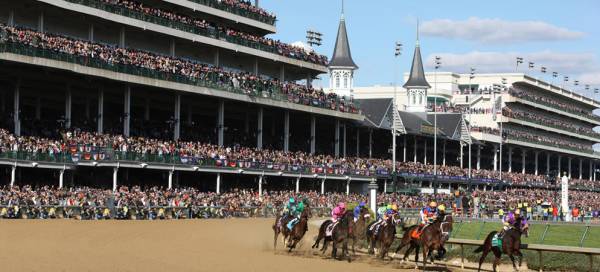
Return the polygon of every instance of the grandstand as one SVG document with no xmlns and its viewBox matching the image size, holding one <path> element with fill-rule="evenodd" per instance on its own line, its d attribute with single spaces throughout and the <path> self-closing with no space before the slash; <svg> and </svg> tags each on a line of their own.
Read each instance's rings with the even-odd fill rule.
<svg viewBox="0 0 600 272">
<path fill-rule="evenodd" d="M 283 189 L 292 190 L 344 191 L 348 194 L 366 192 L 369 184 L 379 183 L 379 191 L 419 188 L 452 190 L 460 187 L 495 190 L 513 187 L 534 186 L 555 189 L 556 185 L 547 180 L 550 173 L 568 171 L 577 190 L 597 190 L 595 173 L 598 156 L 591 147 L 600 137 L 593 129 L 600 121 L 592 112 L 598 105 L 597 101 L 523 74 L 488 74 L 474 76 L 451 73 L 424 73 L 418 40 L 414 53 L 411 70 L 394 103 L 392 87 L 355 88 L 353 79 L 358 66 L 352 58 L 345 18 L 342 13 L 331 60 L 313 50 L 293 46 L 265 36 L 276 32 L 276 16 L 257 6 L 241 1 L 185 0 L 147 1 L 106 0 L 25 0 L 0 3 L 0 54 L 1 69 L 0 174 L 5 184 L 67 187 L 86 186 L 117 189 L 121 185 L 163 186 L 169 188 L 188 186 L 219 193 L 233 188 L 251 188 L 258 191 Z M 400 134 L 397 138 L 398 163 L 394 166 L 391 160 L 391 129 L 395 123 Z M 312 80 L 324 73 L 330 73 L 330 87 L 324 90 L 312 87 Z"/>
</svg>

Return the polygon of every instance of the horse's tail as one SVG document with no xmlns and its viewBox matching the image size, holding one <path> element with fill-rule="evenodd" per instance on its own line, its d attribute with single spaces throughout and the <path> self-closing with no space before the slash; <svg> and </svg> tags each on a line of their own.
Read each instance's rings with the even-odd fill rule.
<svg viewBox="0 0 600 272">
<path fill-rule="evenodd" d="M 474 253 L 479 253 L 483 251 L 486 244 L 490 242 L 493 236 L 497 234 L 497 231 L 494 231 L 490 232 L 484 241 L 484 243 L 480 246 L 474 250 Z"/>
</svg>

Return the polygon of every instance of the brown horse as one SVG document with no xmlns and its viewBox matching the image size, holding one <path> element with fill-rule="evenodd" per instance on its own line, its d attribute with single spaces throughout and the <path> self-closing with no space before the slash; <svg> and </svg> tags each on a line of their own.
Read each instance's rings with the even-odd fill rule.
<svg viewBox="0 0 600 272">
<path fill-rule="evenodd" d="M 370 214 L 368 208 L 364 207 L 360 208 L 360 213 L 354 224 L 355 225 L 353 233 L 354 237 L 352 247 L 353 254 L 356 254 L 355 249 L 355 244 L 359 241 L 359 246 L 362 245 L 360 242 L 366 239 L 366 230 L 370 216 Z"/>
<path fill-rule="evenodd" d="M 310 215 L 310 209 L 306 208 L 305 208 L 301 214 L 299 222 L 293 226 L 291 231 L 289 233 L 289 237 L 287 241 L 287 247 L 289 248 L 288 252 L 292 252 L 290 251 L 295 248 L 298 242 L 302 239 L 304 235 L 308 230 L 308 222 Z M 287 226 L 284 227 L 287 229 Z"/>
<path fill-rule="evenodd" d="M 421 239 L 416 239 L 412 237 L 413 232 L 417 231 L 418 225 L 413 225 L 407 228 L 403 228 L 404 233 L 400 243 L 397 248 L 393 256 L 394 257 L 401 249 L 407 245 L 410 247 L 406 250 L 402 261 L 407 261 L 409 255 L 412 250 L 416 248 L 415 261 L 418 264 L 419 254 L 419 250 L 421 246 Z M 442 240 L 442 244 L 438 251 L 438 258 L 442 258 L 446 251 L 444 247 L 443 248 L 443 243 L 449 239 L 449 234 L 452 229 L 452 216 L 441 212 L 437 220 L 442 219 L 445 223 L 442 222 L 443 226 L 447 231 L 441 233 L 445 235 Z M 421 237 L 424 236 L 422 232 Z M 430 226 L 426 227 L 429 228 Z"/>
<path fill-rule="evenodd" d="M 445 251 L 444 244 L 449 238 L 452 228 L 453 220 L 451 214 L 441 214 L 434 222 L 426 227 L 422 232 L 419 239 L 412 238 L 412 233 L 417 226 L 412 226 L 405 229 L 405 233 L 401 243 L 397 249 L 396 252 L 409 243 L 410 246 L 405 253 L 404 259 L 405 261 L 408 255 L 413 248 L 416 250 L 415 257 L 415 270 L 418 266 L 420 248 L 423 247 L 423 270 L 426 270 L 427 260 L 429 257 L 433 263 L 433 258 L 432 251 L 437 250 L 441 257 Z"/>
<path fill-rule="evenodd" d="M 516 265 L 514 256 L 518 256 L 519 265 L 517 266 L 521 267 L 523 255 L 520 251 L 521 243 L 521 235 L 524 234 L 528 237 L 529 227 L 527 223 L 518 217 L 513 227 L 505 232 L 502 239 L 502 249 L 492 245 L 492 239 L 497 233 L 497 231 L 492 231 L 486 238 L 483 245 L 477 248 L 474 253 L 484 252 L 480 258 L 478 271 L 481 271 L 481 266 L 490 251 L 495 255 L 495 259 L 493 263 L 493 271 L 496 271 L 496 268 L 500 261 L 502 253 L 507 254 L 511 259 L 514 269 L 518 271 L 518 269 Z"/>
<path fill-rule="evenodd" d="M 277 243 L 277 239 L 280 233 L 281 235 L 282 233 L 282 241 L 285 245 L 286 244 L 286 240 L 290 233 L 290 231 L 287 227 L 287 224 L 294 218 L 291 216 L 282 216 L 278 215 L 276 218 L 272 228 L 274 232 L 274 250 L 276 249 Z"/>
<path fill-rule="evenodd" d="M 401 221 L 397 217 L 397 213 L 387 218 L 385 222 L 385 226 L 381 226 L 377 233 L 376 233 L 369 228 L 368 227 L 366 231 L 367 241 L 369 243 L 369 247 L 368 254 L 374 254 L 374 250 L 378 242 L 379 244 L 380 258 L 383 259 L 386 257 L 389 250 L 395 238 L 396 232 L 396 225 Z"/>
<path fill-rule="evenodd" d="M 338 224 L 333 228 L 331 236 L 326 236 L 326 231 L 329 225 L 333 223 L 332 220 L 327 220 L 321 224 L 317 238 L 312 248 L 318 248 L 320 241 L 323 240 L 322 253 L 325 253 L 328 247 L 328 244 L 331 240 L 332 244 L 332 258 L 335 259 L 337 258 L 337 252 L 338 244 L 342 244 L 342 255 L 347 256 L 348 258 L 348 262 L 352 261 L 350 255 L 348 252 L 348 240 L 354 239 L 353 231 L 354 227 L 354 218 L 352 210 L 347 210 L 344 214 L 339 220 Z"/>
</svg>

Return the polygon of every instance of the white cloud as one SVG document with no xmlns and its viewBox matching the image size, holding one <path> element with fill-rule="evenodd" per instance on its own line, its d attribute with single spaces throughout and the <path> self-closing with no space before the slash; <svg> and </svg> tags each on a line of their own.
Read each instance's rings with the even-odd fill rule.
<svg viewBox="0 0 600 272">
<path fill-rule="evenodd" d="M 461 39 L 483 43 L 511 43 L 537 41 L 547 41 L 570 40 L 578 39 L 584 36 L 584 33 L 552 25 L 542 21 L 510 21 L 499 19 L 492 19 L 472 17 L 468 19 L 461 21 L 446 19 L 438 19 L 424 22 L 420 28 L 420 33 L 425 36 L 439 37 L 453 39 Z"/>
<path fill-rule="evenodd" d="M 587 84 L 592 85 L 598 87 L 600 87 L 600 70 L 598 70 L 594 72 L 586 72 L 581 74 L 578 78 L 583 84 Z"/>
<path fill-rule="evenodd" d="M 428 56 L 425 61 L 425 66 L 432 70 L 435 55 L 442 57 L 442 70 L 463 73 L 468 71 L 471 67 L 476 68 L 477 72 L 483 73 L 514 72 L 516 65 L 516 56 L 523 57 L 525 63 L 519 65 L 519 72 L 534 72 L 529 70 L 528 66 L 528 62 L 535 62 L 535 73 L 540 71 L 541 66 L 547 67 L 547 73 L 556 72 L 562 75 L 568 75 L 573 78 L 578 75 L 582 75 L 594 71 L 600 71 L 600 67 L 596 60 L 596 55 L 592 53 L 564 53 L 549 51 L 544 51 L 528 53 L 506 52 L 488 52 L 475 51 L 462 54 L 448 53 L 435 53 Z M 597 74 L 592 73 L 587 76 L 590 80 L 595 77 L 594 81 L 600 81 Z"/>
</svg>

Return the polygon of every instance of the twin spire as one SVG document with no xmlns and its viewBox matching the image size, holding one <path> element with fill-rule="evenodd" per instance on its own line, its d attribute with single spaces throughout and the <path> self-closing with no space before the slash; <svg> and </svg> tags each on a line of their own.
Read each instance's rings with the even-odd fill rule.
<svg viewBox="0 0 600 272">
<path fill-rule="evenodd" d="M 347 68 L 352 69 L 358 69 L 358 67 L 353 60 L 351 54 L 349 42 L 345 23 L 344 14 L 344 1 L 342 0 L 342 4 L 341 17 L 339 25 L 338 30 L 336 41 L 332 58 L 329 64 L 329 67 Z"/>
<path fill-rule="evenodd" d="M 416 89 L 426 89 L 431 88 L 425 77 L 421 54 L 420 50 L 419 37 L 419 25 L 417 20 L 417 27 L 416 42 L 410 74 L 409 78 L 403 86 L 404 88 L 409 89 L 409 88 Z"/>
</svg>

